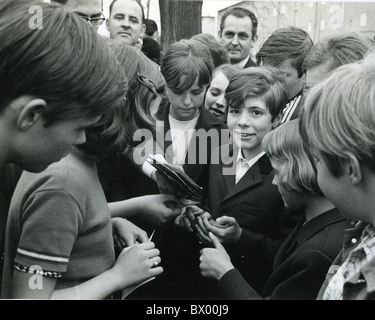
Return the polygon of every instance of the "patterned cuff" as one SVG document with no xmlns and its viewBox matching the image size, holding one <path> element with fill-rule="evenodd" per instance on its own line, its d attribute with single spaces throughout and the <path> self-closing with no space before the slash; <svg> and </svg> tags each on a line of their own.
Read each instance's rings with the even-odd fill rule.
<svg viewBox="0 0 375 320">
<path fill-rule="evenodd" d="M 15 269 L 21 272 L 31 273 L 34 274 L 38 274 L 46 277 L 55 278 L 60 278 L 62 277 L 62 273 L 60 272 L 49 271 L 41 270 L 43 269 L 39 266 L 30 266 L 30 267 L 15 263 L 14 266 Z"/>
</svg>

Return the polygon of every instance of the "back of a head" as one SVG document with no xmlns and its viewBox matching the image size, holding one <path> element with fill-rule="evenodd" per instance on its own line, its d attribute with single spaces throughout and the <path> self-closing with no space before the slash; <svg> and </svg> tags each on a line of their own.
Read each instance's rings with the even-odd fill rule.
<svg viewBox="0 0 375 320">
<path fill-rule="evenodd" d="M 96 116 L 113 109 L 122 102 L 127 90 L 127 82 L 123 71 L 116 61 L 115 57 L 104 42 L 88 24 L 78 16 L 60 6 L 56 6 L 38 1 L 30 1 L 19 0 L 15 1 L 0 1 L 0 84 L 0 93 L 1 99 L 0 112 L 12 100 L 23 95 L 32 95 L 45 100 L 48 107 L 43 115 L 46 125 L 65 120 L 88 116 Z M 42 21 L 42 30 L 30 25 L 30 9 L 38 10 Z"/>
<path fill-rule="evenodd" d="M 294 119 L 283 124 L 266 134 L 262 141 L 262 148 L 267 154 L 270 159 L 276 161 L 279 166 L 278 179 L 277 183 L 283 185 L 284 189 L 300 193 L 322 194 L 317 182 L 316 172 L 313 166 L 311 156 L 306 150 L 301 136 L 299 132 L 299 119 Z"/>
<path fill-rule="evenodd" d="M 202 87 L 209 84 L 211 80 L 213 68 L 212 59 L 208 47 L 198 41 L 188 40 L 181 40 L 170 45 L 163 57 L 161 67 L 162 73 L 166 81 L 168 87 L 177 92 L 180 91 L 186 90 L 192 86 L 198 78 L 198 85 Z M 180 81 L 182 76 L 185 81 Z"/>
<path fill-rule="evenodd" d="M 288 100 L 288 94 L 285 82 L 285 77 L 277 69 L 270 67 L 253 67 L 248 69 L 244 69 L 232 77 L 226 90 L 225 97 L 230 107 L 240 108 L 244 105 L 244 101 L 248 98 L 258 98 L 263 99 L 272 116 L 272 120 L 278 115 L 285 106 L 285 105 Z"/>
<path fill-rule="evenodd" d="M 222 32 L 224 28 L 226 18 L 230 15 L 232 15 L 238 18 L 243 18 L 247 16 L 251 19 L 252 23 L 252 37 L 257 36 L 258 20 L 255 14 L 251 11 L 247 9 L 240 7 L 233 7 L 225 11 L 221 18 L 220 25 L 220 31 Z"/>
<path fill-rule="evenodd" d="M 208 33 L 200 33 L 202 34 L 194 35 L 191 39 L 191 40 L 195 40 L 200 42 L 206 45 L 210 51 L 213 62 L 215 68 L 223 64 L 230 63 L 230 61 L 227 50 L 226 50 L 220 42 L 216 40 L 216 38 L 212 35 Z"/>
<path fill-rule="evenodd" d="M 276 30 L 269 36 L 260 49 L 256 56 L 258 65 L 270 65 L 276 67 L 290 58 L 292 66 L 296 68 L 300 78 L 304 71 L 302 66 L 305 59 L 313 46 L 313 42 L 308 33 L 301 29 L 293 26 L 282 28 Z"/>
<path fill-rule="evenodd" d="M 374 128 L 375 118 L 375 65 L 374 56 L 370 56 L 363 61 L 344 65 L 335 70 L 327 79 L 313 87 L 307 94 L 301 118 L 301 134 L 309 147 L 322 153 L 331 172 L 338 177 L 342 172 L 341 161 L 347 158 L 348 153 L 355 154 L 359 161 L 366 165 L 370 171 L 375 172 L 375 132 Z"/>
<path fill-rule="evenodd" d="M 318 43 L 314 45 L 304 62 L 303 67 L 306 70 L 310 69 L 322 64 L 328 63 L 328 71 L 331 71 L 345 64 L 355 62 L 361 60 L 374 44 L 370 39 L 355 32 L 337 32 L 321 39 Z"/>
<path fill-rule="evenodd" d="M 158 27 L 155 21 L 151 19 L 145 19 L 144 24 L 145 22 L 146 28 L 145 34 L 150 37 L 154 35 L 158 30 Z"/>
<path fill-rule="evenodd" d="M 143 40 L 143 44 L 141 50 L 147 57 L 156 63 L 160 65 L 161 61 L 161 48 L 158 42 L 155 40 L 154 39 L 145 37 Z"/>
</svg>

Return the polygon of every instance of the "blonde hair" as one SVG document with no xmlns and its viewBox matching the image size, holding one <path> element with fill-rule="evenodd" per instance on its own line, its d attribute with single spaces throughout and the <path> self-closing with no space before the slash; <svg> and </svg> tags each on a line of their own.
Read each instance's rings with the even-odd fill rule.
<svg viewBox="0 0 375 320">
<path fill-rule="evenodd" d="M 262 142 L 262 147 L 270 159 L 277 161 L 280 165 L 280 170 L 278 174 L 279 179 L 277 183 L 281 185 L 287 190 L 299 193 L 306 193 L 321 194 L 321 192 L 317 182 L 316 172 L 310 157 L 303 145 L 303 141 L 299 133 L 299 118 L 285 123 L 270 132 L 266 134 Z"/>
<path fill-rule="evenodd" d="M 354 153 L 360 162 L 373 172 L 375 172 L 375 67 L 374 54 L 370 54 L 364 61 L 345 65 L 339 68 L 327 79 L 313 88 L 307 95 L 302 113 L 301 133 L 304 140 L 311 150 L 320 152 L 329 169 L 334 176 L 339 177 L 342 173 L 341 161 L 347 158 L 348 153 Z"/>
</svg>

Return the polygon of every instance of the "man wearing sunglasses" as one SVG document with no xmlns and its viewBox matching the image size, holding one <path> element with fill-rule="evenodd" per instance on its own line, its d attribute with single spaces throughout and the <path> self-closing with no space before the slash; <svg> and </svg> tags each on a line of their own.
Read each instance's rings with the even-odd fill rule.
<svg viewBox="0 0 375 320">
<path fill-rule="evenodd" d="M 97 30 L 102 25 L 105 20 L 103 13 L 103 0 L 51 0 L 52 3 L 58 3 L 68 7 L 74 12 L 88 22 L 91 26 Z"/>
</svg>

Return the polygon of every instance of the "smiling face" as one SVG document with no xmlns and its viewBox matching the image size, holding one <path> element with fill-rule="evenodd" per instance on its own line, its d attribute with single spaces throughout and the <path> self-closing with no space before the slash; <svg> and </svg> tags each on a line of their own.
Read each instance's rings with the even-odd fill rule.
<svg viewBox="0 0 375 320">
<path fill-rule="evenodd" d="M 197 117 L 203 104 L 207 86 L 201 87 L 199 85 L 199 80 L 197 79 L 193 85 L 188 89 L 180 92 L 176 92 L 171 89 L 167 86 L 167 93 L 169 98 L 170 104 L 170 113 L 173 118 L 180 121 L 188 121 L 193 119 Z M 183 75 L 180 81 L 184 82 L 183 81 Z"/>
<path fill-rule="evenodd" d="M 256 156 L 262 151 L 261 144 L 265 135 L 273 129 L 273 124 L 276 120 L 272 121 L 272 117 L 264 101 L 260 98 L 246 98 L 243 107 L 239 108 L 235 108 L 229 107 L 228 111 L 227 124 L 228 127 L 231 132 L 235 144 L 242 149 L 244 157 L 249 160 Z"/>
<path fill-rule="evenodd" d="M 114 4 L 109 18 L 106 23 L 107 25 L 107 29 L 110 34 L 110 38 L 125 42 L 132 46 L 136 45 L 139 38 L 143 38 L 146 27 L 143 23 L 143 18 L 142 11 L 140 5 L 136 1 L 132 0 L 117 0 Z"/>
<path fill-rule="evenodd" d="M 230 60 L 232 64 L 241 62 L 249 56 L 250 51 L 254 44 L 252 37 L 252 22 L 250 17 L 246 16 L 242 18 L 239 18 L 233 15 L 229 15 L 225 20 L 223 30 L 219 32 L 219 36 L 223 45 L 226 49 L 228 53 Z"/>
<path fill-rule="evenodd" d="M 222 72 L 218 72 L 213 78 L 211 82 L 210 86 L 207 91 L 205 99 L 205 108 L 218 118 L 225 122 L 226 120 L 226 108 L 227 104 L 225 98 L 225 91 L 228 86 L 229 82 L 227 78 Z"/>
</svg>

